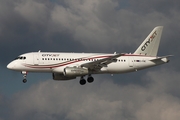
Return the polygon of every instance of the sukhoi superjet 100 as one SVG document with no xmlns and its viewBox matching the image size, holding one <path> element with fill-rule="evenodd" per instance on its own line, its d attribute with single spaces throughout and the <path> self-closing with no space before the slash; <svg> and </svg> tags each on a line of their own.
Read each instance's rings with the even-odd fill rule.
<svg viewBox="0 0 180 120">
<path fill-rule="evenodd" d="M 40 52 L 42 51 L 27 53 L 20 55 L 15 59 L 7 65 L 7 68 L 12 70 L 19 71 L 23 74 L 23 82 L 26 83 L 28 79 L 26 79 L 28 72 L 47 72 L 52 73 L 52 78 L 59 81 L 66 80 L 71 80 L 79 77 L 80 79 L 79 84 L 83 85 L 87 83 L 91 83 L 94 81 L 93 74 L 116 74 L 132 72 L 159 65 L 169 62 L 169 57 L 172 55 L 169 55 L 158 57 L 157 54 L 159 46 L 163 28 L 163 26 L 156 26 L 152 31 L 147 37 L 140 45 L 134 53 L 127 54 L 127 53 L 116 53 L 111 54 L 99 53 L 76 53 L 54 52 Z"/>
</svg>

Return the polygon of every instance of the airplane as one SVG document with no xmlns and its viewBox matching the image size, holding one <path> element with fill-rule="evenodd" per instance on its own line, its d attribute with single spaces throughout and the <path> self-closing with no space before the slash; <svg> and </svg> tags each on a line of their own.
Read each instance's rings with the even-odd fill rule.
<svg viewBox="0 0 180 120">
<path fill-rule="evenodd" d="M 133 54 L 129 53 L 116 53 L 112 54 L 98 53 L 75 53 L 53 52 L 40 52 L 42 51 L 26 53 L 19 56 L 7 65 L 7 68 L 11 70 L 20 71 L 23 75 L 23 83 L 26 83 L 27 81 L 26 77 L 28 72 L 47 72 L 52 73 L 53 80 L 61 81 L 65 80 L 69 80 L 76 79 L 76 77 L 80 77 L 80 81 L 78 82 L 82 85 L 86 85 L 86 82 L 91 83 L 94 81 L 92 74 L 118 74 L 123 73 L 132 72 L 155 66 L 170 62 L 169 61 L 169 57 L 173 56 L 171 55 L 164 56 L 158 57 L 157 54 L 158 50 L 163 29 L 163 26 L 156 26 L 152 31 L 147 37 L 140 45 L 137 49 Z M 87 80 L 83 77 L 87 76 Z"/>
</svg>

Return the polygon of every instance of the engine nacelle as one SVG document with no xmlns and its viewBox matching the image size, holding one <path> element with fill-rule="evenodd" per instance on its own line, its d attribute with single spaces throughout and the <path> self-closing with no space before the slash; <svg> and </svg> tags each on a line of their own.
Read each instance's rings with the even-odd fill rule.
<svg viewBox="0 0 180 120">
<path fill-rule="evenodd" d="M 52 75 L 54 80 L 63 80 L 61 81 L 65 80 L 69 80 L 74 79 L 77 77 L 75 76 L 64 76 L 64 74 L 60 73 L 53 73 Z"/>
<path fill-rule="evenodd" d="M 80 76 L 87 75 L 89 73 L 88 69 L 80 68 L 70 67 L 68 67 L 64 69 L 64 76 Z"/>
</svg>

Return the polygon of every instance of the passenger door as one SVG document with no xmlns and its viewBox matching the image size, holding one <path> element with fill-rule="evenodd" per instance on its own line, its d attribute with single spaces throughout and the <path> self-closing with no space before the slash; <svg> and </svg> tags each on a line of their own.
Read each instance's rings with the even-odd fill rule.
<svg viewBox="0 0 180 120">
<path fill-rule="evenodd" d="M 35 53 L 33 56 L 33 59 L 34 65 L 39 65 L 39 53 Z"/>
</svg>

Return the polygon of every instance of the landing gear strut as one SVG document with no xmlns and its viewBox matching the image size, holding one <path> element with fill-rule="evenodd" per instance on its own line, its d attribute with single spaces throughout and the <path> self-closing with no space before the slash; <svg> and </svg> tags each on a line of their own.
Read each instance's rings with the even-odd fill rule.
<svg viewBox="0 0 180 120">
<path fill-rule="evenodd" d="M 20 72 L 23 74 L 23 78 L 24 78 L 22 82 L 25 83 L 27 82 L 26 76 L 27 78 L 27 72 L 25 71 Z"/>
</svg>

